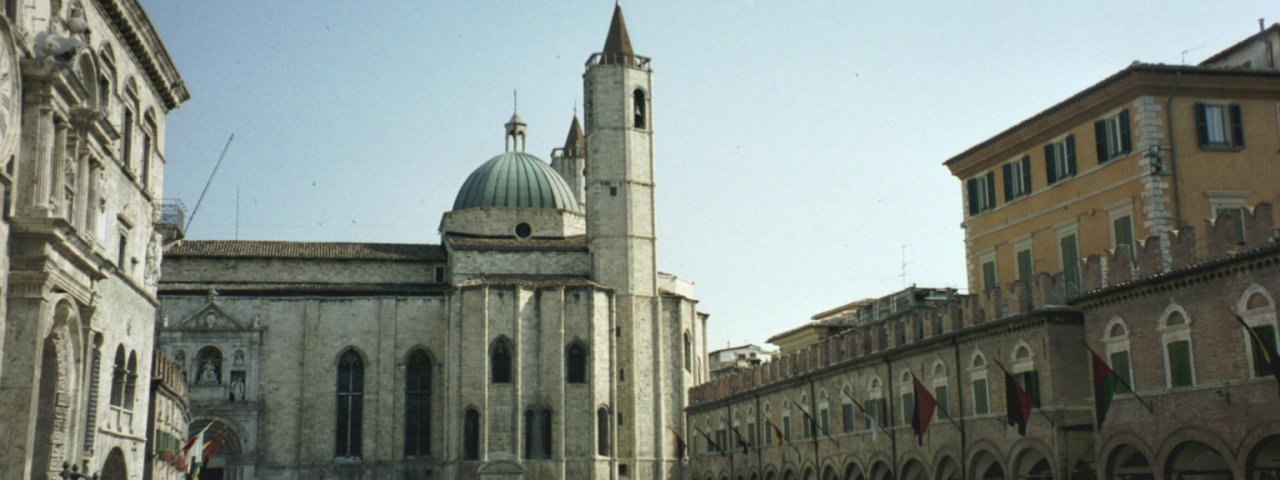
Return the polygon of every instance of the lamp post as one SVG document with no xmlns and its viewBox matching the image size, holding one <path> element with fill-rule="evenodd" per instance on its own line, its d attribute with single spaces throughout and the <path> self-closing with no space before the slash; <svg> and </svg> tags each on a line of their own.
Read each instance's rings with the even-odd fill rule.
<svg viewBox="0 0 1280 480">
<path fill-rule="evenodd" d="M 59 475 L 64 480 L 100 480 L 100 474 L 93 474 L 92 476 L 84 474 L 78 473 L 78 466 L 71 465 L 69 462 L 64 462 L 62 470 Z"/>
</svg>

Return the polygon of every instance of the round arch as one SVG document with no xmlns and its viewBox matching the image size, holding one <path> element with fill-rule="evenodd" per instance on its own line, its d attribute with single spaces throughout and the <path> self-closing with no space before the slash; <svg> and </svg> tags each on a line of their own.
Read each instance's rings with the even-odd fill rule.
<svg viewBox="0 0 1280 480">
<path fill-rule="evenodd" d="M 1146 454 L 1131 444 L 1121 444 L 1114 447 L 1106 458 L 1105 479 L 1120 479 L 1151 480 L 1155 478 L 1153 469 L 1150 461 Z"/>
<path fill-rule="evenodd" d="M 909 458 L 903 465 L 898 478 L 902 480 L 928 480 L 928 470 L 924 463 L 919 458 Z"/>
<path fill-rule="evenodd" d="M 1165 476 L 1172 479 L 1193 478 L 1200 480 L 1228 480 L 1236 478 L 1229 463 L 1219 450 L 1203 442 L 1195 440 L 1189 440 L 1176 445 L 1170 452 L 1165 463 Z"/>
<path fill-rule="evenodd" d="M 1258 478 L 1280 478 L 1280 435 L 1273 435 L 1262 440 L 1250 449 L 1245 464 L 1245 478 L 1253 479 Z"/>
<path fill-rule="evenodd" d="M 954 457 L 948 454 L 944 454 L 940 459 L 935 469 L 935 480 L 960 480 L 962 477 L 962 472 L 957 462 Z"/>
<path fill-rule="evenodd" d="M 1032 480 L 1051 480 L 1055 478 L 1053 474 L 1054 470 L 1049 456 L 1044 453 L 1046 451 L 1036 446 L 1027 446 L 1016 453 L 1010 469 L 1015 472 L 1016 478 Z"/>
<path fill-rule="evenodd" d="M 835 468 L 829 464 L 824 467 L 822 476 L 822 480 L 840 480 Z"/>
<path fill-rule="evenodd" d="M 253 458 L 245 458 L 246 446 L 243 441 L 246 436 L 243 428 L 238 424 L 228 419 L 219 417 L 209 417 L 193 420 L 189 427 L 189 431 L 192 436 L 203 430 L 205 442 L 221 441 L 217 451 L 213 453 L 207 465 L 202 468 L 202 472 L 213 472 L 208 476 L 230 480 L 239 480 L 245 478 L 247 467 L 253 464 Z"/>
<path fill-rule="evenodd" d="M 887 480 L 892 478 L 893 473 L 888 463 L 878 461 L 871 466 L 869 478 L 871 480 Z"/>
<path fill-rule="evenodd" d="M 38 360 L 38 378 L 34 379 L 39 400 L 35 414 L 36 436 L 32 453 L 32 472 L 46 471 L 52 473 L 59 471 L 63 462 L 69 459 L 77 431 L 73 428 L 74 422 L 63 422 L 60 429 L 54 418 L 75 418 L 77 407 L 71 399 L 79 397 L 77 372 L 82 371 L 79 353 L 83 348 L 79 310 L 70 296 L 61 295 L 55 298 L 43 338 L 35 355 Z"/>
<path fill-rule="evenodd" d="M 860 465 L 855 462 L 851 462 L 844 468 L 843 480 L 865 480 L 865 475 Z"/>
<path fill-rule="evenodd" d="M 977 450 L 973 455 L 970 463 L 971 473 L 969 478 L 976 480 L 1003 479 L 1006 477 L 1005 470 L 999 459 L 991 450 Z"/>
</svg>

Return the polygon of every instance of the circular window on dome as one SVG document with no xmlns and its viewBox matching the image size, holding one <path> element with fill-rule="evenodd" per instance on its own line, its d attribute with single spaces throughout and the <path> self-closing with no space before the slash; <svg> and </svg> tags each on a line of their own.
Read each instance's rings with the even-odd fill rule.
<svg viewBox="0 0 1280 480">
<path fill-rule="evenodd" d="M 517 238 L 522 239 L 526 239 L 530 237 L 532 233 L 532 229 L 530 225 L 522 222 L 516 225 L 514 229 L 514 233 Z"/>
</svg>

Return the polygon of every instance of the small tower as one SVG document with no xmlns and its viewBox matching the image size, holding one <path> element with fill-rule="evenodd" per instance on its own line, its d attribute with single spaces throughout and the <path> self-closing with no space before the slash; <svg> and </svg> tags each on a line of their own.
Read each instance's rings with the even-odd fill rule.
<svg viewBox="0 0 1280 480">
<path fill-rule="evenodd" d="M 585 153 L 586 149 L 585 136 L 575 111 L 563 148 L 553 149 L 551 156 L 551 165 L 562 177 L 568 183 L 580 205 L 585 204 Z"/>
<path fill-rule="evenodd" d="M 525 145 L 526 125 L 519 116 L 518 112 L 514 112 L 511 118 L 505 125 L 506 131 L 504 145 L 504 151 L 525 152 Z"/>
</svg>

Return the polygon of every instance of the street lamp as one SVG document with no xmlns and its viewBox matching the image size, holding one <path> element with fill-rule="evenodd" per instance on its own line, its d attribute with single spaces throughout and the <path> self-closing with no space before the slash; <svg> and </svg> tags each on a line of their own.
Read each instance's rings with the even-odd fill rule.
<svg viewBox="0 0 1280 480">
<path fill-rule="evenodd" d="M 100 480 L 100 474 L 94 474 L 91 476 L 84 474 L 78 473 L 78 466 L 73 466 L 68 462 L 64 462 L 62 470 L 60 473 L 60 477 L 64 480 Z"/>
</svg>

